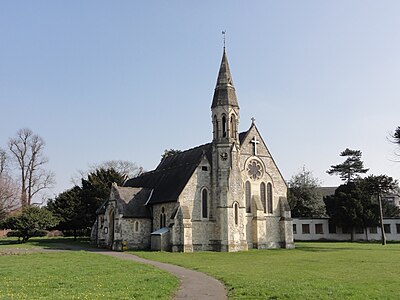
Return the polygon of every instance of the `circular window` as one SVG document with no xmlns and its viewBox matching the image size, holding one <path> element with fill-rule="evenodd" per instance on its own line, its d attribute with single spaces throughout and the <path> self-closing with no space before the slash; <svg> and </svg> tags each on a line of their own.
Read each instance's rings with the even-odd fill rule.
<svg viewBox="0 0 400 300">
<path fill-rule="evenodd" d="M 247 168 L 247 172 L 249 177 L 254 180 L 259 179 L 262 177 L 263 172 L 263 168 L 260 162 L 256 160 L 252 160 L 248 163 Z"/>
</svg>

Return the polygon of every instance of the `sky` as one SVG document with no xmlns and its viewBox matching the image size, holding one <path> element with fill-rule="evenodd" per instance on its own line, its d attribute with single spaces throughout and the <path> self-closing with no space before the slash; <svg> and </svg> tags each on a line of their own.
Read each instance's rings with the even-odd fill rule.
<svg viewBox="0 0 400 300">
<path fill-rule="evenodd" d="M 400 180 L 400 157 L 395 155 L 400 149 L 387 139 L 400 123 L 400 1 L 390 1 L 185 1 L 10 1 L 0 1 L 0 147 L 6 148 L 8 140 L 21 128 L 29 127 L 46 141 L 45 153 L 49 160 L 47 168 L 55 173 L 57 183 L 48 196 L 53 196 L 73 186 L 71 179 L 80 170 L 87 170 L 90 165 L 109 160 L 129 160 L 149 170 L 156 167 L 165 149 L 187 149 L 212 141 L 212 128 L 210 108 L 223 49 L 222 30 L 226 30 L 226 49 L 240 108 L 240 131 L 248 130 L 252 116 L 284 178 L 288 180 L 305 166 L 325 186 L 340 185 L 339 177 L 326 174 L 330 166 L 344 161 L 338 154 L 346 148 L 362 150 L 365 167 L 370 168 L 369 174 L 385 174 Z"/>
</svg>

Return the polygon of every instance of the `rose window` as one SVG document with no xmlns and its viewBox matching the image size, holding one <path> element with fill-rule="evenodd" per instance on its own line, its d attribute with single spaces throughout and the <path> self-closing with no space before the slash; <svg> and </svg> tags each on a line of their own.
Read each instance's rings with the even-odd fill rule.
<svg viewBox="0 0 400 300">
<path fill-rule="evenodd" d="M 247 167 L 247 171 L 250 178 L 254 180 L 259 179 L 263 176 L 262 175 L 263 170 L 262 166 L 259 161 L 253 160 L 251 161 L 250 161 Z"/>
</svg>

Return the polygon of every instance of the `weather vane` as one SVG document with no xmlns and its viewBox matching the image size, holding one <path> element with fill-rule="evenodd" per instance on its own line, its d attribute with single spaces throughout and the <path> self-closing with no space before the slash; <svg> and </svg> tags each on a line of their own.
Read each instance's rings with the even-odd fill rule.
<svg viewBox="0 0 400 300">
<path fill-rule="evenodd" d="M 226 39 L 226 30 L 224 30 L 222 31 L 223 39 L 223 45 L 225 49 Z"/>
</svg>

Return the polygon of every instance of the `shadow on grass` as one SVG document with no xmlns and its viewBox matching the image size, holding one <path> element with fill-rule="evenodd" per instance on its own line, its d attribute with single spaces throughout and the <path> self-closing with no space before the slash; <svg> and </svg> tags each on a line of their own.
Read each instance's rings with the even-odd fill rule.
<svg viewBox="0 0 400 300">
<path fill-rule="evenodd" d="M 7 246 L 13 247 L 30 248 L 57 249 L 65 249 L 69 246 L 73 247 L 92 248 L 96 248 L 94 245 L 90 244 L 90 239 L 85 237 L 77 238 L 77 240 L 67 237 L 59 237 L 55 238 L 33 238 L 29 239 L 26 243 L 22 243 L 16 238 L 0 238 L 0 248 L 7 248 Z M 75 250 L 73 249 L 67 249 L 70 250 Z"/>
</svg>

